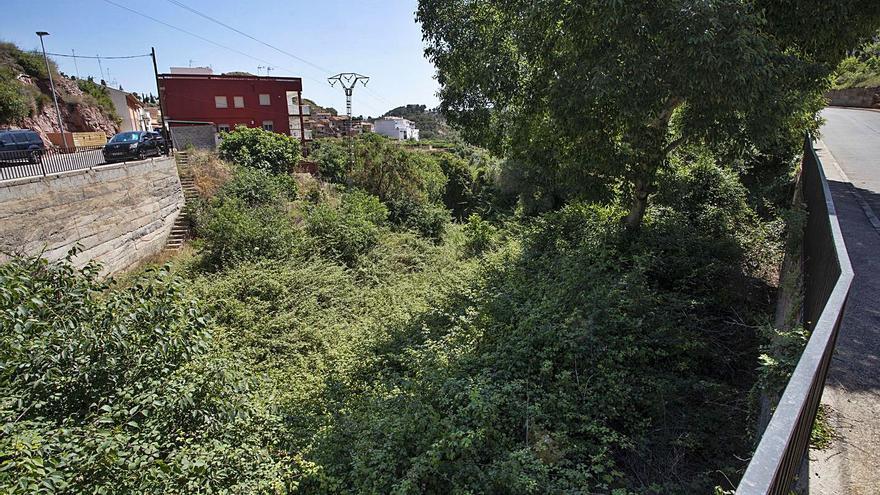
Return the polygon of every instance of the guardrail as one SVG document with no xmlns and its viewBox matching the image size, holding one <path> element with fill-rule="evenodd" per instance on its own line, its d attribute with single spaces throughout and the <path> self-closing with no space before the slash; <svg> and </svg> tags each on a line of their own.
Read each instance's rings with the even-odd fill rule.
<svg viewBox="0 0 880 495">
<path fill-rule="evenodd" d="M 804 298 L 803 309 L 805 326 L 811 333 L 808 342 L 736 491 L 736 495 L 788 494 L 806 454 L 810 436 L 830 363 L 853 276 L 852 270 L 837 218 L 835 208 L 822 166 L 811 141 L 808 137 L 805 144 L 802 172 L 803 193 L 808 213 L 804 236 Z"/>
<path fill-rule="evenodd" d="M 0 151 L 0 180 L 14 179 L 44 176 L 69 171 L 87 169 L 108 163 L 102 153 L 103 146 L 88 146 L 64 151 L 56 149 L 38 150 Z M 130 161 L 136 158 L 125 160 Z"/>
</svg>

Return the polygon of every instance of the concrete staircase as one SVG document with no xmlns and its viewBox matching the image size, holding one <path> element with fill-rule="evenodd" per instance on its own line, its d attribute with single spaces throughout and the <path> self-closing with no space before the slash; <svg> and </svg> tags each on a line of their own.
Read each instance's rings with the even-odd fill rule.
<svg viewBox="0 0 880 495">
<path fill-rule="evenodd" d="M 166 251 L 177 251 L 181 249 L 185 241 L 190 237 L 191 221 L 185 207 L 176 218 L 165 247 Z M 198 193 L 194 183 L 194 179 L 188 167 L 188 155 L 184 152 L 178 152 L 176 155 L 180 180 L 184 196 L 184 204 L 190 204 L 197 199 Z"/>
</svg>

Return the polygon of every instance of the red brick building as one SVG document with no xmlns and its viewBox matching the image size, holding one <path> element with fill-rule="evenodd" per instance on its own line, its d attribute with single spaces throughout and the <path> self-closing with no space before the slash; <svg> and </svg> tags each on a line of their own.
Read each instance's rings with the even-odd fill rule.
<svg viewBox="0 0 880 495">
<path fill-rule="evenodd" d="M 226 131 L 240 125 L 268 130 L 298 138 L 304 143 L 311 138 L 311 131 L 305 131 L 305 119 L 309 112 L 309 107 L 302 104 L 302 82 L 300 78 L 288 77 L 266 77 L 246 75 L 227 75 L 170 73 L 159 75 L 159 90 L 165 114 L 164 119 L 172 127 L 176 126 L 214 124 L 220 132 Z"/>
</svg>

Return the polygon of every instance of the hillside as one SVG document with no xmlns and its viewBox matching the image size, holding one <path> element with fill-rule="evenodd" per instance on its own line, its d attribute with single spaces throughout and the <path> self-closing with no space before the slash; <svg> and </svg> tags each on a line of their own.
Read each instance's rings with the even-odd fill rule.
<svg viewBox="0 0 880 495">
<path fill-rule="evenodd" d="M 443 116 L 435 109 L 427 109 L 426 105 L 418 104 L 408 104 L 406 105 L 397 107 L 385 113 L 383 116 L 393 116 L 405 118 L 414 122 L 419 130 L 421 139 L 447 139 L 454 138 L 457 134 L 454 130 L 450 128 Z"/>
<path fill-rule="evenodd" d="M 57 132 L 57 119 L 53 106 L 50 86 L 44 60 L 40 54 L 24 51 L 10 43 L 0 43 L 0 126 L 29 128 L 38 131 L 47 143 L 47 132 Z M 65 129 L 73 132 L 100 130 L 111 136 L 118 131 L 118 120 L 105 89 L 90 80 L 75 80 L 59 73 L 56 65 L 50 61 Z"/>
<path fill-rule="evenodd" d="M 841 62 L 837 69 L 833 83 L 834 89 L 843 89 L 861 87 L 875 87 L 880 86 L 880 33 L 878 33 L 874 41 L 869 42 Z"/>
<path fill-rule="evenodd" d="M 311 106 L 311 112 L 314 116 L 315 113 L 329 113 L 334 116 L 338 115 L 338 111 L 332 107 L 324 107 L 309 99 L 303 97 L 303 104 Z"/>
</svg>

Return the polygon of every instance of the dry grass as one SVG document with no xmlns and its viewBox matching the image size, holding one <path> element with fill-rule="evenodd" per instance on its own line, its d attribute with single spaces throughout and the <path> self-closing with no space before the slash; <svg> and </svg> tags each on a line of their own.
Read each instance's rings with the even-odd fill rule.
<svg viewBox="0 0 880 495">
<path fill-rule="evenodd" d="M 189 152 L 189 169 L 193 176 L 195 186 L 200 196 L 204 198 L 209 198 L 215 195 L 222 186 L 232 178 L 232 166 L 220 159 L 217 153 L 203 150 L 193 150 Z"/>
</svg>

